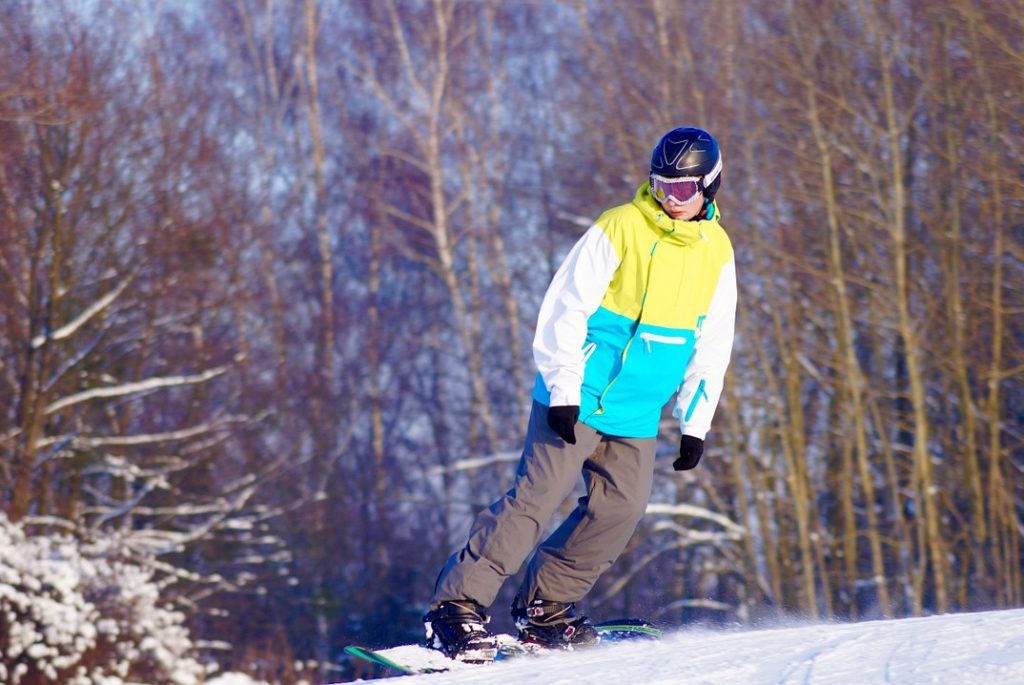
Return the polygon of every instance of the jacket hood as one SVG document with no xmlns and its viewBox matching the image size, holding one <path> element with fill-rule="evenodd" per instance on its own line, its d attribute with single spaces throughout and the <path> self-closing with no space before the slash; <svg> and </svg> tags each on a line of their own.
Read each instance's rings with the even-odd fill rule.
<svg viewBox="0 0 1024 685">
<path fill-rule="evenodd" d="M 717 204 L 713 203 L 715 208 L 714 218 L 707 220 L 676 220 L 671 218 L 652 195 L 649 180 L 639 187 L 632 201 L 633 205 L 639 209 L 646 219 L 667 235 L 667 239 L 687 246 L 705 237 L 704 231 L 712 225 L 718 226 L 718 213 Z"/>
</svg>

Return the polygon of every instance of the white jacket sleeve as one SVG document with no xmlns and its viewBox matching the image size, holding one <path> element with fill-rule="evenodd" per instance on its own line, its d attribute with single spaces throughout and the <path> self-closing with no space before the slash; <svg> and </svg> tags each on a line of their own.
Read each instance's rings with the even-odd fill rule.
<svg viewBox="0 0 1024 685">
<path fill-rule="evenodd" d="M 551 396 L 551 406 L 579 405 L 585 362 L 582 349 L 586 339 L 588 318 L 598 309 L 610 282 L 620 263 L 616 250 L 604 231 L 594 224 L 577 242 L 564 260 L 551 281 L 541 305 L 533 345 L 534 360 Z"/>
<path fill-rule="evenodd" d="M 700 329 L 699 336 L 683 382 L 678 394 L 673 414 L 679 420 L 682 434 L 704 439 L 709 429 L 722 392 L 724 378 L 730 359 L 734 335 L 737 296 L 735 266 L 734 260 L 730 260 L 722 269 L 706 318 Z"/>
</svg>

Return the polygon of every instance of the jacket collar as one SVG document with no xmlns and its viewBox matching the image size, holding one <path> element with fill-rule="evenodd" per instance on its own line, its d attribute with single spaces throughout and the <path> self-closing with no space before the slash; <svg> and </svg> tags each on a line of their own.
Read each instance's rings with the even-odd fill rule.
<svg viewBox="0 0 1024 685">
<path fill-rule="evenodd" d="M 704 229 L 711 224 L 717 224 L 718 214 L 717 205 L 715 205 L 714 217 L 709 220 L 692 220 L 688 221 L 672 219 L 652 196 L 649 182 L 645 182 L 636 192 L 632 204 L 640 210 L 647 220 L 665 234 L 662 238 L 685 245 L 689 245 L 705 237 Z"/>
</svg>

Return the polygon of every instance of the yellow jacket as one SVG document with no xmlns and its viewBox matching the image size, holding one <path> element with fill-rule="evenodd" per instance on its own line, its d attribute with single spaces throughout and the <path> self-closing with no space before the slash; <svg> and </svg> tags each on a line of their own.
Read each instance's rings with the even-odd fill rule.
<svg viewBox="0 0 1024 685">
<path fill-rule="evenodd" d="M 704 439 L 719 400 L 733 342 L 736 299 L 735 267 L 731 242 L 717 219 L 717 206 L 712 205 L 712 218 L 693 221 L 672 220 L 651 195 L 648 183 L 643 184 L 631 202 L 606 210 L 579 240 L 559 267 L 542 302 L 533 346 L 534 356 L 539 372 L 532 396 L 544 405 L 580 405 L 580 421 L 608 435 L 643 438 L 656 436 L 661 409 L 674 392 L 679 391 L 674 410 L 683 433 Z"/>
</svg>

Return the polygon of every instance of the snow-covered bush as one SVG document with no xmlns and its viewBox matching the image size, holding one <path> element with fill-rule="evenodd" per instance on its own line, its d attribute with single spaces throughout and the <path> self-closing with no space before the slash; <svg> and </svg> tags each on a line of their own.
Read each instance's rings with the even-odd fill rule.
<svg viewBox="0 0 1024 685">
<path fill-rule="evenodd" d="M 193 657 L 194 647 L 184 626 L 184 615 L 165 606 L 159 595 L 153 558 L 137 551 L 130 552 L 114 538 L 82 543 L 68 535 L 33 536 L 0 513 L 0 683 L 19 685 L 62 683 L 69 685 L 122 685 L 129 682 L 153 685 L 194 685 L 202 681 L 204 667 Z"/>
</svg>

